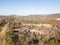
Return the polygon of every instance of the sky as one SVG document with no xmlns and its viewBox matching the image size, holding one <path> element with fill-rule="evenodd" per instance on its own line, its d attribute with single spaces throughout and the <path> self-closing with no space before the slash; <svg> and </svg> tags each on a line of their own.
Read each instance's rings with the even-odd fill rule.
<svg viewBox="0 0 60 45">
<path fill-rule="evenodd" d="M 10 15 L 14 14 L 19 15 L 25 15 L 38 14 L 47 14 L 60 13 L 60 0 L 0 0 L 0 15 Z"/>
</svg>

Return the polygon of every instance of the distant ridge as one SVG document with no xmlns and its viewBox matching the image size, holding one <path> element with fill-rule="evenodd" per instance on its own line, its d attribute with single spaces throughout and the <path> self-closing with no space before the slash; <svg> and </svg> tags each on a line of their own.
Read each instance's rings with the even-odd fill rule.
<svg viewBox="0 0 60 45">
<path fill-rule="evenodd" d="M 30 15 L 26 17 L 45 17 L 56 18 L 60 18 L 60 13 L 55 13 L 57 14 L 43 14 L 37 15 L 39 14 L 35 15 Z"/>
<path fill-rule="evenodd" d="M 58 14 L 52 14 L 48 15 L 48 17 L 59 18 L 60 18 L 60 13 L 56 13 Z"/>
<path fill-rule="evenodd" d="M 57 14 L 34 14 L 26 16 L 23 16 L 19 15 L 21 16 L 17 15 L 13 14 L 14 15 L 9 15 L 10 16 L 15 17 L 16 16 L 28 18 L 26 17 L 45 17 L 56 18 L 60 18 L 60 13 L 55 13 Z M 0 15 L 0 17 L 4 16 L 2 17 L 6 16 L 8 15 L 6 15 Z"/>
</svg>

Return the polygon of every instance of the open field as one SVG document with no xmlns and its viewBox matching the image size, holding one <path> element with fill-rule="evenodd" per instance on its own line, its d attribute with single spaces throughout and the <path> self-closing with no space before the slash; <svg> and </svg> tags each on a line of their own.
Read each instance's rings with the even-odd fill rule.
<svg viewBox="0 0 60 45">
<path fill-rule="evenodd" d="M 1 17 L 0 20 L 0 45 L 60 45 L 60 17 L 59 19 L 60 14 L 58 17 L 57 15 L 56 13 L 56 15 L 46 16 L 0 16 Z M 54 18 L 54 16 L 55 16 L 55 17 Z"/>
</svg>

